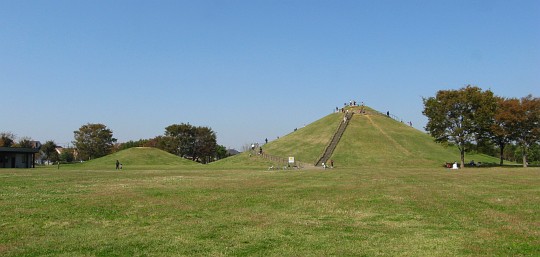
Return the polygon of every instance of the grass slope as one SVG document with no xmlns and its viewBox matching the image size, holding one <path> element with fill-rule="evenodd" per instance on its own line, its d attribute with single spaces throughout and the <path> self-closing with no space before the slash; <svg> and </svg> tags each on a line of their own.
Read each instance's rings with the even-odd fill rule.
<svg viewBox="0 0 540 257">
<path fill-rule="evenodd" d="M 124 169 L 138 169 L 145 168 L 149 166 L 164 168 L 168 167 L 171 168 L 186 166 L 200 166 L 200 164 L 174 155 L 156 148 L 144 147 L 134 147 L 111 154 L 103 157 L 80 164 L 82 167 L 94 169 L 114 169 L 115 167 L 116 160 L 119 160 L 122 164 Z"/>
<path fill-rule="evenodd" d="M 265 152 L 275 156 L 285 157 L 294 156 L 296 160 L 308 163 L 314 163 L 320 156 L 336 131 L 343 116 L 342 114 L 335 113 L 329 115 L 310 124 L 303 128 L 301 128 L 294 132 L 269 143 L 262 147 Z"/>
<path fill-rule="evenodd" d="M 331 139 L 333 134 L 337 128 L 342 117 L 342 114 L 330 114 L 323 118 L 312 123 L 307 126 L 262 146 L 264 152 L 271 155 L 286 158 L 292 156 L 298 161 L 310 164 L 315 162 Z M 245 151 L 244 153 L 211 163 L 208 167 L 233 168 L 237 169 L 252 168 L 267 168 L 271 166 L 279 167 L 281 163 L 270 161 Z"/>
<path fill-rule="evenodd" d="M 266 169 L 271 166 L 275 165 L 275 163 L 271 161 L 261 158 L 259 156 L 251 154 L 251 156 L 249 152 L 245 152 L 229 157 L 208 164 L 204 167 L 211 169 L 216 169 L 214 168 L 223 169 Z"/>
<path fill-rule="evenodd" d="M 459 161 L 459 154 L 455 147 L 445 147 L 435 142 L 432 137 L 416 129 L 382 115 L 355 115 L 349 125 L 332 157 L 337 164 L 352 167 L 389 166 L 423 167 L 430 166 L 438 166 L 445 162 Z M 484 162 L 497 162 L 496 158 L 483 155 L 466 155 L 467 160 L 472 160 Z"/>
<path fill-rule="evenodd" d="M 63 169 L 0 169 L 0 256 L 481 256 L 540 256 L 540 205 L 539 168 L 497 168 L 454 171 L 430 168 L 386 168 L 315 170 L 287 172 L 259 172 L 247 170 L 233 170 L 218 172 L 203 169 L 161 170 L 157 167 L 127 172 L 89 171 L 80 165 Z"/>
</svg>

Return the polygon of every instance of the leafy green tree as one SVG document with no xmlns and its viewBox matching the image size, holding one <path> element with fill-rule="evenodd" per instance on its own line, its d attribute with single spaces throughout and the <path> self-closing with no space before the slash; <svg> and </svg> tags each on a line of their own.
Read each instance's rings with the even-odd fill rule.
<svg viewBox="0 0 540 257">
<path fill-rule="evenodd" d="M 17 145 L 18 147 L 27 148 L 33 148 L 34 146 L 32 142 L 32 139 L 28 137 L 22 137 L 19 141 Z"/>
<path fill-rule="evenodd" d="M 518 160 L 521 155 L 519 153 L 519 155 L 517 154 L 519 147 L 512 142 L 507 145 L 506 146 L 504 150 L 504 159 L 513 162 L 518 162 Z"/>
<path fill-rule="evenodd" d="M 164 140 L 166 141 L 166 150 L 176 155 L 184 157 L 187 156 L 194 157 L 195 132 L 196 128 L 189 124 L 182 123 L 180 124 L 174 124 L 167 127 L 166 128 Z"/>
<path fill-rule="evenodd" d="M 215 157 L 215 154 L 217 142 L 215 133 L 210 127 L 197 127 L 189 124 L 182 123 L 180 124 L 174 124 L 165 128 L 165 136 L 159 136 L 149 141 L 148 144 L 155 144 L 158 148 L 179 156 L 186 158 L 188 157 L 193 160 L 205 163 L 209 161 Z"/>
<path fill-rule="evenodd" d="M 113 132 L 104 125 L 102 124 L 92 124 L 88 123 L 88 124 L 81 126 L 78 131 L 74 131 L 74 136 L 75 140 L 73 143 L 77 149 L 79 154 L 79 157 L 84 160 L 92 159 L 101 157 L 111 153 L 114 144 L 117 140 L 113 136 Z"/>
<path fill-rule="evenodd" d="M 483 91 L 479 88 L 470 85 L 459 90 L 441 90 L 437 92 L 436 97 L 423 98 L 424 106 L 423 114 L 429 119 L 425 129 L 434 137 L 437 142 L 444 143 L 451 143 L 456 145 L 460 152 L 460 158 L 461 168 L 465 167 L 465 153 L 469 144 L 486 135 L 489 130 L 494 112 L 496 107 L 496 101 L 492 91 Z"/>
<path fill-rule="evenodd" d="M 10 147 L 14 144 L 15 140 L 15 136 L 13 133 L 9 132 L 1 132 L 0 135 L 0 147 Z"/>
<path fill-rule="evenodd" d="M 193 155 L 193 160 L 199 160 L 203 163 L 208 163 L 215 155 L 217 143 L 216 134 L 211 128 L 207 127 L 194 127 L 194 134 Z"/>
<path fill-rule="evenodd" d="M 223 159 L 227 157 L 228 157 L 228 153 L 226 147 L 222 145 L 217 145 L 216 148 L 215 153 L 216 151 L 216 159 L 221 160 L 219 159 Z"/>
<path fill-rule="evenodd" d="M 179 155 L 179 149 L 178 144 L 174 139 L 174 138 L 167 136 L 158 136 L 153 139 L 152 140 L 157 148 L 173 154 L 175 155 Z"/>
<path fill-rule="evenodd" d="M 528 154 L 528 159 L 529 163 L 534 163 L 532 164 L 539 165 L 540 163 L 540 145 L 539 143 L 535 143 L 537 144 L 533 144 L 529 149 Z"/>
<path fill-rule="evenodd" d="M 123 150 L 135 147 L 143 147 L 147 145 L 150 140 L 146 139 L 141 139 L 137 141 L 135 141 L 131 140 L 127 142 L 120 144 L 119 149 L 119 150 Z"/>
<path fill-rule="evenodd" d="M 41 150 L 43 153 L 44 157 L 49 163 L 58 161 L 58 152 L 56 151 L 57 145 L 54 141 L 50 140 L 51 141 L 46 141 L 45 144 L 42 145 Z"/>
<path fill-rule="evenodd" d="M 521 148 L 522 155 L 523 167 L 527 167 L 528 165 L 527 153 L 529 148 L 540 141 L 540 98 L 534 97 L 531 95 L 521 98 L 518 105 L 513 111 L 513 118 L 512 129 L 514 138 Z"/>
<path fill-rule="evenodd" d="M 70 163 L 74 161 L 74 154 L 73 149 L 64 149 L 60 155 L 59 156 L 59 160 L 66 163 Z"/>
<path fill-rule="evenodd" d="M 502 166 L 504 162 L 505 147 L 515 139 L 514 130 L 516 121 L 515 120 L 514 114 L 519 108 L 519 99 L 508 99 L 499 97 L 497 100 L 497 105 L 496 110 L 494 114 L 493 121 L 491 128 L 488 134 L 491 141 L 497 145 L 499 150 L 500 165 Z"/>
</svg>

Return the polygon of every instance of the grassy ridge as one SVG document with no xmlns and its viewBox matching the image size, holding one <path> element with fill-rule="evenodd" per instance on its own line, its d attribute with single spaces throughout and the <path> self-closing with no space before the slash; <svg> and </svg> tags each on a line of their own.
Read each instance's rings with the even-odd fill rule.
<svg viewBox="0 0 540 257">
<path fill-rule="evenodd" d="M 451 171 L 440 168 L 391 169 L 377 168 L 364 169 L 314 170 L 287 172 L 259 172 L 247 170 L 213 171 L 199 170 L 157 170 L 154 166 L 144 170 L 121 172 L 80 169 L 70 166 L 71 170 L 35 169 L 28 170 L 0 169 L 0 256 L 118 256 L 147 255 L 160 256 L 183 255 L 226 256 L 326 256 L 330 255 L 347 256 L 540 256 L 540 208 L 539 169 L 503 169 L 499 168 Z"/>
</svg>

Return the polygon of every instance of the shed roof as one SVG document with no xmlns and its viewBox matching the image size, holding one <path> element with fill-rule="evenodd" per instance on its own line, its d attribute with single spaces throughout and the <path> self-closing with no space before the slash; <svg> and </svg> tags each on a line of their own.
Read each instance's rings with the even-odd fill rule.
<svg viewBox="0 0 540 257">
<path fill-rule="evenodd" d="M 0 147 L 0 153 L 4 152 L 13 153 L 35 153 L 39 152 L 39 150 L 35 148 L 29 148 L 11 147 Z"/>
</svg>

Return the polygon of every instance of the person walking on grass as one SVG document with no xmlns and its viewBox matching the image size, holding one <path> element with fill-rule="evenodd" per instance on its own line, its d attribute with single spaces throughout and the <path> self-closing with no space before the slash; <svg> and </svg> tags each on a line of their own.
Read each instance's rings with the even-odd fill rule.
<svg viewBox="0 0 540 257">
<path fill-rule="evenodd" d="M 116 170 L 120 169 L 120 164 L 119 160 L 116 160 Z"/>
</svg>

